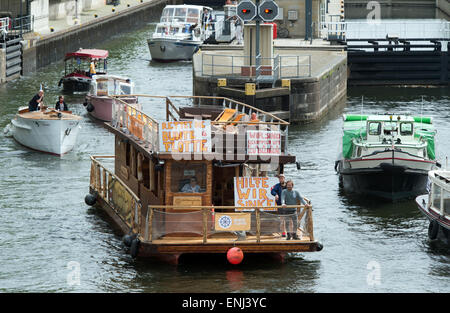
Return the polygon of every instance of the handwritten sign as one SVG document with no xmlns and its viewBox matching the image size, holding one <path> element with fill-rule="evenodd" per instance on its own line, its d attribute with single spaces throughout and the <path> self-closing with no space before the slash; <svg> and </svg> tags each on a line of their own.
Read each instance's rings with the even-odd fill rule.
<svg viewBox="0 0 450 313">
<path fill-rule="evenodd" d="M 215 231 L 249 231 L 251 228 L 251 217 L 250 213 L 215 213 Z"/>
<path fill-rule="evenodd" d="M 164 152 L 185 153 L 198 153 L 211 152 L 211 125 L 210 120 L 190 120 L 188 121 L 167 121 L 159 123 L 159 133 L 160 151 Z"/>
<path fill-rule="evenodd" d="M 234 192 L 235 206 L 240 207 L 242 211 L 248 210 L 252 210 L 256 207 L 264 208 L 265 211 L 276 211 L 277 209 L 272 207 L 276 204 L 275 197 L 271 193 L 271 188 L 280 181 L 275 177 L 234 177 Z"/>
<path fill-rule="evenodd" d="M 261 131 L 247 130 L 247 155 L 281 155 L 281 133 L 278 131 Z"/>
</svg>

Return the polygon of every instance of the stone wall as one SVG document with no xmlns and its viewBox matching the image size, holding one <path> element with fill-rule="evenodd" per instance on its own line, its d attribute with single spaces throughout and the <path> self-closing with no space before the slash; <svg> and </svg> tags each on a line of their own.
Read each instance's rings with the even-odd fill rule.
<svg viewBox="0 0 450 313">
<path fill-rule="evenodd" d="M 436 0 L 436 6 L 449 17 L 450 17 L 450 0 Z"/>
</svg>

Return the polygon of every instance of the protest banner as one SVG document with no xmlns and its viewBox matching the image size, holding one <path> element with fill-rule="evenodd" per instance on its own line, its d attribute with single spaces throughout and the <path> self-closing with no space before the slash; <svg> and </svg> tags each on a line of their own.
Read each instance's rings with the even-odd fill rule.
<svg viewBox="0 0 450 313">
<path fill-rule="evenodd" d="M 278 210 L 272 206 L 276 206 L 275 196 L 271 194 L 272 187 L 280 181 L 275 177 L 234 177 L 234 192 L 235 206 L 242 209 L 235 209 L 238 211 L 244 211 L 253 210 L 254 207 L 264 208 L 265 211 L 274 211 Z"/>
<path fill-rule="evenodd" d="M 159 133 L 160 135 L 159 140 L 160 152 L 186 153 L 204 153 L 211 152 L 211 120 L 188 120 L 186 121 L 164 121 L 159 123 Z"/>
<path fill-rule="evenodd" d="M 247 130 L 247 155 L 281 155 L 281 133 L 278 131 L 269 131 Z"/>
</svg>

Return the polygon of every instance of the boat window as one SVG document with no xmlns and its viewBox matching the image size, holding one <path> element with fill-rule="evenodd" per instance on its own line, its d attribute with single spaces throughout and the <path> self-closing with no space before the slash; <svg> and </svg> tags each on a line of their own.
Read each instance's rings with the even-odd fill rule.
<svg viewBox="0 0 450 313">
<path fill-rule="evenodd" d="M 131 86 L 130 84 L 126 84 L 120 83 L 119 85 L 120 91 L 120 95 L 128 95 L 132 93 Z"/>
<path fill-rule="evenodd" d="M 176 8 L 175 13 L 174 19 L 178 20 L 180 22 L 186 22 L 186 17 L 187 9 L 185 8 Z"/>
<path fill-rule="evenodd" d="M 171 174 L 172 174 L 171 191 L 174 192 L 200 193 L 206 191 L 206 164 L 191 164 L 182 162 L 172 163 Z"/>
<path fill-rule="evenodd" d="M 395 133 L 397 130 L 397 123 L 395 122 L 385 122 L 384 125 L 383 130 L 384 128 L 384 134 L 387 135 L 395 135 Z"/>
<path fill-rule="evenodd" d="M 435 209 L 440 210 L 441 191 L 441 187 L 437 185 L 434 185 L 433 188 L 433 194 L 432 205 Z"/>
<path fill-rule="evenodd" d="M 400 134 L 404 136 L 409 136 L 413 134 L 413 124 L 411 123 L 401 123 L 400 126 Z"/>
<path fill-rule="evenodd" d="M 165 32 L 165 28 L 163 27 L 157 27 L 156 33 L 160 33 L 160 34 Z"/>
<path fill-rule="evenodd" d="M 165 8 L 162 13 L 161 20 L 161 22 L 171 22 L 174 12 L 174 8 Z"/>
<path fill-rule="evenodd" d="M 104 80 L 102 81 L 97 81 L 97 95 L 100 96 L 104 96 L 108 95 L 108 81 Z"/>
<path fill-rule="evenodd" d="M 444 214 L 448 216 L 450 216 L 450 191 L 444 189 L 443 192 L 443 204 Z"/>
<path fill-rule="evenodd" d="M 179 31 L 179 27 L 171 27 L 170 30 L 171 33 L 174 34 L 178 33 Z"/>
<path fill-rule="evenodd" d="M 369 125 L 369 135 L 380 135 L 381 133 L 381 123 L 379 122 L 370 122 Z"/>
<path fill-rule="evenodd" d="M 189 23 L 197 23 L 199 19 L 199 12 L 198 10 L 193 8 L 189 8 L 188 10 L 188 14 L 187 21 Z"/>
</svg>

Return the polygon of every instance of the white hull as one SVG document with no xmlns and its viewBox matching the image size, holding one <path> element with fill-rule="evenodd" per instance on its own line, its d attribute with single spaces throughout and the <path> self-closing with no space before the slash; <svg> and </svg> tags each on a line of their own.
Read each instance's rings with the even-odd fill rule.
<svg viewBox="0 0 450 313">
<path fill-rule="evenodd" d="M 423 172 L 425 175 L 428 171 L 432 170 L 436 162 L 429 160 L 425 159 L 422 157 L 414 155 L 407 153 L 396 151 L 388 150 L 363 156 L 359 158 L 344 160 L 343 167 L 344 170 L 355 170 L 376 169 L 380 169 L 382 164 L 387 163 L 397 167 L 402 167 L 409 171 L 414 171 Z"/>
<path fill-rule="evenodd" d="M 62 155 L 73 149 L 80 129 L 80 120 L 78 117 L 75 119 L 32 119 L 23 117 L 30 113 L 25 113 L 23 114 L 17 114 L 15 118 L 11 121 L 12 127 L 12 134 L 14 139 L 23 146 L 39 151 L 57 155 Z"/>
<path fill-rule="evenodd" d="M 183 40 L 174 39 L 165 38 L 148 39 L 148 44 L 152 60 L 170 61 L 181 60 L 191 60 L 193 55 L 202 42 L 201 41 Z"/>
</svg>

